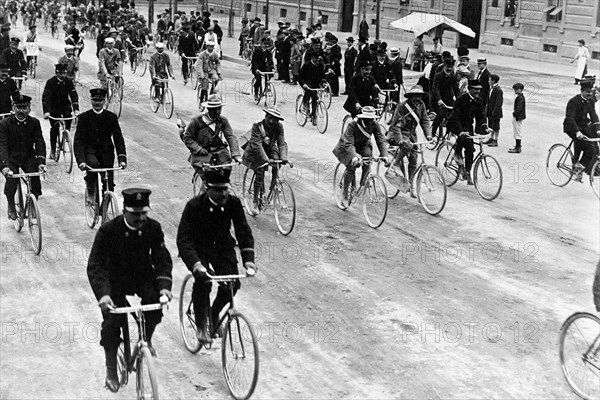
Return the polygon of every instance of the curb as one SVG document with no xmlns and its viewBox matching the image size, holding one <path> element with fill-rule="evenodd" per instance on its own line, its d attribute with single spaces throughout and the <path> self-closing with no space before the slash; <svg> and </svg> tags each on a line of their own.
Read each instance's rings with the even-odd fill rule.
<svg viewBox="0 0 600 400">
<path fill-rule="evenodd" d="M 223 62 L 224 61 L 228 61 L 237 64 L 245 66 L 247 64 L 242 59 L 238 57 L 235 57 L 224 55 L 222 57 Z"/>
</svg>

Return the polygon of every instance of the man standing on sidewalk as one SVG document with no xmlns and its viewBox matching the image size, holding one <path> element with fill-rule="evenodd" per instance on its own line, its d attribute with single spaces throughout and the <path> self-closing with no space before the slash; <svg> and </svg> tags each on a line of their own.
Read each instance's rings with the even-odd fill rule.
<svg viewBox="0 0 600 400">
<path fill-rule="evenodd" d="M 503 92 L 499 85 L 499 76 L 495 74 L 491 74 L 489 80 L 490 88 L 490 93 L 487 107 L 486 116 L 488 120 L 488 127 L 493 130 L 493 132 L 489 141 L 483 143 L 491 147 L 498 147 L 498 142 L 500 126 L 500 120 L 503 116 L 502 110 L 503 100 Z"/>
<path fill-rule="evenodd" d="M 345 86 L 344 90 L 343 95 L 347 95 L 350 81 L 355 71 L 355 65 L 357 58 L 358 54 L 358 50 L 353 46 L 354 40 L 352 36 L 347 38 L 347 48 L 344 55 L 344 74 Z"/>
</svg>

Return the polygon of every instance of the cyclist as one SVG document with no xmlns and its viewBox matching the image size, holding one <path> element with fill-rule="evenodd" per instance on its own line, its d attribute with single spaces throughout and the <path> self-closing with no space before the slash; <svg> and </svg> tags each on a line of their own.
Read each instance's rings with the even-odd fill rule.
<svg viewBox="0 0 600 400">
<path fill-rule="evenodd" d="M 595 138 L 600 137 L 599 133 L 600 129 L 599 118 L 594 106 L 594 80 L 584 79 L 580 81 L 580 94 L 573 97 L 568 101 L 566 109 L 566 115 L 563 124 L 563 131 L 574 141 L 573 164 L 574 168 L 579 175 L 584 171 L 589 175 L 597 154 L 597 147 L 595 143 L 588 142 L 583 139 L 588 138 Z"/>
<path fill-rule="evenodd" d="M 182 26 L 177 50 L 182 60 L 182 71 L 184 82 L 184 84 L 187 84 L 189 76 L 189 68 L 188 64 L 187 57 L 195 57 L 200 47 L 198 42 L 195 36 L 189 33 L 190 29 L 187 24 Z"/>
<path fill-rule="evenodd" d="M 120 384 L 117 369 L 117 353 L 120 342 L 120 328 L 126 324 L 126 316 L 109 313 L 109 307 L 127 307 L 126 295 L 138 294 L 142 304 L 158 303 L 161 296 L 166 296 L 171 300 L 172 274 L 172 261 L 171 256 L 165 244 L 163 231 L 159 222 L 148 217 L 150 189 L 130 188 L 122 191 L 123 197 L 123 214 L 101 226 L 95 237 L 88 261 L 87 270 L 88 279 L 102 313 L 103 319 L 100 344 L 105 350 L 106 379 L 105 385 L 112 392 L 118 392 Z M 150 352 L 155 358 L 156 352 L 152 344 L 152 337 L 156 327 L 162 319 L 162 310 L 145 312 L 145 330 Z"/>
<path fill-rule="evenodd" d="M 350 86 L 348 89 L 349 94 L 343 106 L 344 109 L 354 118 L 361 109 L 363 107 L 367 106 L 376 107 L 378 103 L 378 98 L 379 88 L 371 75 L 372 65 L 370 61 L 367 60 L 362 62 L 360 69 L 360 73 L 353 76 L 350 81 Z"/>
<path fill-rule="evenodd" d="M 31 97 L 20 95 L 14 98 L 13 115 L 0 121 L 0 169 L 5 177 L 18 173 L 20 167 L 25 173 L 44 172 L 46 168 L 45 164 L 46 148 L 39 120 L 29 115 Z M 15 203 L 15 193 L 17 189 L 17 181 L 13 179 L 6 179 L 4 193 L 7 199 L 8 207 L 8 218 L 12 220 L 17 218 Z M 42 195 L 41 183 L 39 177 L 31 177 L 31 189 L 36 198 Z"/>
<path fill-rule="evenodd" d="M 75 28 L 74 27 L 66 37 L 65 40 L 65 44 L 74 46 L 75 49 L 77 49 L 77 56 L 79 59 L 82 51 L 83 51 L 84 45 L 84 40 L 82 36 L 80 34 L 79 30 Z"/>
<path fill-rule="evenodd" d="M 127 163 L 126 148 L 117 116 L 113 113 L 104 109 L 107 91 L 99 88 L 89 90 L 92 109 L 82 113 L 79 116 L 73 144 L 75 157 L 80 170 L 84 171 L 89 168 L 112 168 L 116 150 L 119 166 L 126 169 Z M 95 203 L 95 192 L 98 185 L 97 173 L 87 172 L 85 177 L 86 187 L 86 200 L 91 203 Z M 108 171 L 108 190 L 113 191 L 114 187 L 113 171 Z M 103 192 L 107 189 L 103 180 Z"/>
<path fill-rule="evenodd" d="M 254 93 L 255 100 L 258 101 L 262 86 L 262 76 L 259 72 L 272 72 L 274 66 L 272 53 L 266 49 L 269 43 L 269 39 L 266 38 L 261 41 L 261 47 L 255 49 L 253 53 L 252 58 L 251 68 L 254 75 L 255 76 Z M 270 77 L 265 77 L 265 79 L 270 79 Z"/>
<path fill-rule="evenodd" d="M 18 48 L 19 41 L 21 40 L 13 36 L 10 40 L 10 47 L 4 50 L 0 55 L 0 64 L 7 64 L 10 70 L 8 74 L 12 77 L 21 77 L 26 76 L 27 70 L 27 64 L 26 64 L 23 52 Z M 20 79 L 17 83 L 20 91 L 22 85 L 22 81 Z"/>
<path fill-rule="evenodd" d="M 399 146 L 399 154 L 394 165 L 397 169 L 404 170 L 404 166 L 403 161 L 404 157 L 408 157 L 408 178 L 412 186 L 414 174 L 417 168 L 418 158 L 417 148 L 412 144 L 418 141 L 416 129 L 419 124 L 424 132 L 427 140 L 431 140 L 431 133 L 430 120 L 424 103 L 421 98 L 425 94 L 422 86 L 416 85 L 403 95 L 408 99 L 397 105 L 390 123 L 388 141 L 390 144 Z M 412 189 L 411 196 L 415 197 Z M 394 172 L 390 170 L 392 177 Z"/>
<path fill-rule="evenodd" d="M 79 69 L 79 59 L 74 56 L 74 52 L 75 48 L 73 45 L 66 45 L 64 49 L 66 53 L 58 59 L 58 63 L 65 65 L 66 69 L 67 77 L 70 81 L 75 81 L 76 74 Z"/>
<path fill-rule="evenodd" d="M 36 30 L 36 26 L 37 25 L 33 24 L 29 26 L 29 31 L 25 34 L 24 39 L 24 43 L 34 43 L 38 50 L 40 49 L 39 47 L 39 43 L 38 36 Z M 29 64 L 32 58 L 33 59 L 37 62 L 37 55 L 33 55 L 27 54 L 26 65 L 30 65 Z M 27 49 L 27 47 L 24 48 Z"/>
<path fill-rule="evenodd" d="M 160 42 L 155 45 L 157 52 L 150 57 L 149 66 L 150 75 L 154 89 L 154 94 L 156 101 L 160 101 L 162 98 L 162 90 L 165 85 L 161 82 L 157 82 L 157 79 L 168 79 L 170 75 L 173 80 L 175 79 L 169 57 L 164 51 L 164 43 Z"/>
<path fill-rule="evenodd" d="M 59 118 L 64 117 L 71 117 L 73 112 L 76 117 L 79 112 L 78 95 L 75 89 L 73 82 L 67 78 L 67 70 L 65 65 L 60 63 L 55 65 L 55 71 L 56 75 L 47 81 L 42 96 L 42 106 L 45 120 L 51 117 Z M 55 150 L 60 126 L 59 121 L 50 119 L 50 159 L 56 159 Z M 65 121 L 66 130 L 70 130 L 71 125 L 71 121 Z"/>
<path fill-rule="evenodd" d="M 220 70 L 220 62 L 218 54 L 214 50 L 215 46 L 215 42 L 208 42 L 206 45 L 206 49 L 202 51 L 199 55 L 195 65 L 197 73 L 200 89 L 201 87 L 200 101 L 203 102 L 208 98 L 209 93 L 208 93 L 212 81 L 212 91 L 210 94 L 213 94 L 216 86 L 216 82 L 223 79 Z"/>
<path fill-rule="evenodd" d="M 447 124 L 449 131 L 458 136 L 454 146 L 455 152 L 453 156 L 455 160 L 459 165 L 463 165 L 463 148 L 464 150 L 464 158 L 465 174 L 463 177 L 467 182 L 468 185 L 474 185 L 470 173 L 474 157 L 474 142 L 468 138 L 478 132 L 482 135 L 488 133 L 488 126 L 486 122 L 484 105 L 480 95 L 482 87 L 478 79 L 471 79 L 468 84 L 468 93 L 462 94 L 457 98 Z M 473 121 L 475 118 L 475 130 L 473 127 Z"/>
<path fill-rule="evenodd" d="M 312 124 L 316 126 L 316 111 L 318 99 L 318 93 L 314 89 L 322 87 L 324 83 L 327 82 L 323 64 L 321 60 L 318 52 L 312 52 L 310 56 L 310 61 L 304 64 L 300 69 L 299 82 L 304 91 L 303 106 L 308 111 L 308 102 L 311 101 L 311 107 L 310 116 Z"/>
<path fill-rule="evenodd" d="M 9 77 L 9 67 L 5 64 L 0 64 L 0 114 L 6 114 L 11 112 L 13 107 L 12 104 L 13 99 L 19 95 L 19 90 L 14 80 Z M 2 118 L 0 116 L 0 121 Z"/>
<path fill-rule="evenodd" d="M 232 158 L 238 163 L 242 161 L 239 145 L 227 118 L 221 115 L 222 108 L 225 104 L 217 94 L 209 96 L 208 101 L 202 104 L 208 111 L 192 119 L 185 132 L 180 132 L 181 138 L 184 143 L 191 153 L 188 160 L 204 182 L 205 179 L 203 168 L 203 163 L 209 163 L 215 165 L 225 164 L 230 163 Z"/>
<path fill-rule="evenodd" d="M 117 79 L 121 76 L 122 66 L 122 59 L 119 50 L 114 48 L 114 38 L 106 38 L 105 43 L 106 47 L 99 52 L 99 68 L 98 77 L 102 85 L 102 88 L 107 89 L 107 79 L 113 76 Z"/>
<path fill-rule="evenodd" d="M 437 114 L 433 123 L 432 130 L 432 135 L 435 136 L 438 128 L 442 123 L 443 120 L 449 115 L 450 111 L 444 105 L 451 107 L 453 106 L 455 100 L 460 94 L 457 77 L 454 71 L 454 59 L 450 58 L 445 58 L 443 62 L 442 71 L 435 73 L 430 96 L 430 109 Z"/>
<path fill-rule="evenodd" d="M 273 106 L 262 110 L 265 112 L 265 118 L 252 124 L 251 135 L 243 156 L 243 164 L 250 169 L 255 170 L 254 190 L 253 209 L 249 211 L 256 216 L 259 212 L 258 204 L 260 192 L 265 190 L 263 186 L 264 182 L 265 168 L 259 168 L 265 163 L 280 159 L 284 165 L 288 163 L 287 156 L 288 151 L 285 139 L 283 126 L 280 122 L 284 120 L 279 110 Z M 278 172 L 278 164 L 272 164 L 272 182 L 276 179 Z"/>
<path fill-rule="evenodd" d="M 346 166 L 343 185 L 343 203 L 347 204 L 349 197 L 349 185 L 355 186 L 355 169 L 362 165 L 362 169 L 361 182 L 369 172 L 370 165 L 362 163 L 362 157 L 372 157 L 372 149 L 371 136 L 373 136 L 378 148 L 381 157 L 388 157 L 388 149 L 386 137 L 381 130 L 377 121 L 378 117 L 375 108 L 368 106 L 364 106 L 359 114 L 356 115 L 357 119 L 350 122 L 332 152 L 337 157 L 338 161 Z"/>
<path fill-rule="evenodd" d="M 395 77 L 392 71 L 392 66 L 391 62 L 387 59 L 386 50 L 380 48 L 377 51 L 376 60 L 374 63 L 372 72 L 376 83 L 380 88 L 385 89 L 394 89 L 397 87 Z"/>
<path fill-rule="evenodd" d="M 250 273 L 257 271 L 254 261 L 254 240 L 251 228 L 247 222 L 241 201 L 236 196 L 229 196 L 228 189 L 231 170 L 222 169 L 206 171 L 207 191 L 188 201 L 182 214 L 177 233 L 177 245 L 180 256 L 187 267 L 195 276 L 192 295 L 197 328 L 197 339 L 201 344 L 213 342 L 207 331 L 207 307 L 210 303 L 211 282 L 206 280 L 203 269 L 211 266 L 216 275 L 238 274 L 235 246 L 236 239 L 238 243 L 244 268 Z M 213 327 L 218 323 L 221 310 L 230 302 L 230 291 L 220 286 L 212 306 L 212 315 Z M 240 281 L 234 283 L 234 295 L 240 287 Z M 231 234 L 231 226 L 232 222 L 235 230 L 235 240 Z"/>
</svg>

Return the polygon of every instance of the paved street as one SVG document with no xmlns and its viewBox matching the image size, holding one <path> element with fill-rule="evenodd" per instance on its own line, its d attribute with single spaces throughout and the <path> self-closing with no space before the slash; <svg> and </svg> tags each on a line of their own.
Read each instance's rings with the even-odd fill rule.
<svg viewBox="0 0 600 400">
<path fill-rule="evenodd" d="M 248 218 L 256 239 L 259 271 L 255 279 L 244 281 L 235 305 L 253 321 L 259 336 L 260 374 L 254 399 L 386 398 L 521 399 L 576 398 L 563 379 L 558 356 L 558 333 L 563 321 L 575 311 L 593 311 L 592 282 L 599 251 L 599 206 L 587 180 L 560 188 L 551 185 L 545 173 L 546 153 L 552 144 L 571 141 L 561 130 L 566 103 L 579 89 L 566 76 L 552 74 L 552 65 L 540 76 L 533 62 L 528 70 L 490 62 L 490 70 L 500 76 L 505 95 L 499 148 L 486 148 L 501 164 L 505 180 L 500 196 L 491 203 L 483 199 L 463 181 L 448 189 L 447 206 L 437 218 L 426 214 L 416 200 L 404 194 L 391 201 L 386 222 L 376 231 L 367 226 L 359 203 L 346 211 L 337 209 L 332 194 L 332 176 L 337 161 L 331 152 L 339 137 L 344 113 L 341 96 L 329 109 L 329 127 L 324 136 L 309 124 L 301 129 L 294 120 L 294 104 L 299 87 L 277 84 L 277 104 L 282 112 L 290 159 L 295 165 L 283 173 L 294 189 L 298 211 L 296 226 L 289 237 L 280 236 L 271 213 Z M 18 234 L 6 216 L 6 199 L 0 200 L 0 315 L 2 340 L 0 350 L 0 399 L 119 399 L 135 397 L 135 381 L 115 395 L 104 389 L 104 354 L 98 343 L 101 316 L 86 276 L 87 257 L 96 231 L 87 228 L 84 216 L 84 181 L 76 167 L 70 175 L 51 160 L 40 203 L 44 240 L 41 256 L 33 256 L 27 228 Z M 150 215 L 162 224 L 174 263 L 174 299 L 155 335 L 161 399 L 230 398 L 221 369 L 220 344 L 193 356 L 185 349 L 179 329 L 177 299 L 187 269 L 178 257 L 175 239 L 181 212 L 192 191 L 188 151 L 179 138 L 174 119 L 150 111 L 149 93 L 150 77 L 133 75 L 126 65 L 123 112 L 120 121 L 127 147 L 129 167 L 116 177 L 118 199 L 123 188 L 140 186 L 152 189 Z M 250 97 L 250 69 L 238 63 L 223 61 L 223 112 L 239 136 L 265 115 Z M 37 80 L 25 82 L 25 93 L 33 97 L 32 115 L 41 118 L 41 93 L 64 46 L 40 28 L 42 50 Z M 506 153 L 514 144 L 510 121 L 513 105 L 512 83 L 519 81 L 526 85 L 527 108 L 522 154 Z M 169 51 L 177 79 L 171 86 L 175 96 L 175 110 L 186 122 L 197 114 L 195 91 L 182 83 L 179 61 Z M 90 109 L 88 88 L 98 86 L 95 41 L 87 40 L 82 56 L 81 110 Z M 236 172 L 232 183 L 239 191 L 243 169 Z M 235 37 L 224 44 L 227 53 L 237 45 Z M 49 122 L 41 120 L 45 137 L 49 143 Z M 432 164 L 436 154 L 427 150 L 425 159 Z M 418 79 L 414 75 L 404 84 L 407 88 Z M 22 37 L 21 25 L 14 34 Z"/>
</svg>

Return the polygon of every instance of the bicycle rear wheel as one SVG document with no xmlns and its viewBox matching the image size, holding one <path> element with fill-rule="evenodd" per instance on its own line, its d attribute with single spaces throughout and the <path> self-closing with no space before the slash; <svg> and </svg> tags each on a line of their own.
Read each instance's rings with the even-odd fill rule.
<svg viewBox="0 0 600 400">
<path fill-rule="evenodd" d="M 27 213 L 28 225 L 30 233 L 31 241 L 34 251 L 36 255 L 40 254 L 42 246 L 42 228 L 41 217 L 37 201 L 34 195 L 30 194 L 28 199 L 28 203 L 26 207 Z"/>
<path fill-rule="evenodd" d="M 117 118 L 119 118 L 121 114 L 122 110 L 123 92 L 123 85 L 121 81 L 120 83 L 115 85 L 115 89 L 113 95 L 113 106 L 112 110 L 117 116 Z M 123 78 L 118 78 L 121 79 Z"/>
<path fill-rule="evenodd" d="M 460 167 L 456 161 L 453 156 L 454 152 L 454 149 L 452 144 L 448 142 L 444 142 L 438 149 L 436 156 L 435 165 L 441 170 L 444 181 L 448 187 L 452 186 L 459 180 Z"/>
<path fill-rule="evenodd" d="M 294 194 L 290 184 L 285 181 L 279 181 L 277 186 L 275 189 L 274 205 L 275 219 L 280 233 L 285 236 L 289 235 L 294 228 L 296 216 L 296 206 Z"/>
<path fill-rule="evenodd" d="M 15 193 L 15 207 L 17 215 L 16 219 L 12 220 L 14 227 L 17 232 L 20 232 L 24 224 L 24 218 L 23 220 L 24 215 L 23 210 L 24 212 L 25 204 L 23 198 L 22 188 L 20 178 L 17 183 L 17 190 Z"/>
<path fill-rule="evenodd" d="M 179 318 L 181 334 L 186 348 L 192 353 L 196 353 L 201 349 L 201 345 L 198 341 L 196 335 L 197 330 L 194 310 L 192 300 L 192 295 L 194 279 L 192 274 L 188 274 L 184 279 L 181 287 L 179 301 Z"/>
<path fill-rule="evenodd" d="M 112 192 L 108 192 L 103 202 L 102 207 L 102 225 L 120 215 L 120 213 L 118 205 L 118 201 L 116 195 Z"/>
<path fill-rule="evenodd" d="M 590 173 L 590 184 L 595 195 L 600 199 L 600 160 L 597 160 L 593 165 L 593 166 Z"/>
<path fill-rule="evenodd" d="M 444 209 L 447 196 L 447 189 L 442 175 L 436 167 L 429 165 L 424 165 L 419 171 L 416 177 L 416 189 L 419 202 L 427 213 L 431 215 L 437 215 Z"/>
<path fill-rule="evenodd" d="M 564 376 L 572 390 L 583 399 L 596 400 L 600 397 L 600 360 L 598 356 L 600 352 L 600 319 L 591 313 L 578 312 L 568 317 L 561 327 L 559 343 L 559 355 L 562 369 Z"/>
<path fill-rule="evenodd" d="M 99 207 L 98 190 L 96 190 L 93 203 L 88 203 L 86 195 L 87 189 L 84 189 L 84 209 L 86 221 L 89 228 L 94 228 L 98 220 L 99 216 Z"/>
<path fill-rule="evenodd" d="M 173 113 L 174 107 L 174 101 L 172 92 L 171 92 L 170 88 L 165 88 L 164 90 L 163 101 L 163 110 L 164 114 L 167 119 L 170 119 Z"/>
<path fill-rule="evenodd" d="M 296 106 L 295 115 L 297 123 L 302 127 L 306 124 L 308 117 L 306 110 L 303 103 L 303 95 L 301 94 L 297 96 L 296 102 Z"/>
<path fill-rule="evenodd" d="M 254 216 L 255 214 L 251 211 L 254 200 L 254 188 L 255 172 L 247 167 L 243 177 L 242 188 L 242 196 L 244 205 L 248 214 Z"/>
<path fill-rule="evenodd" d="M 148 65 L 148 63 L 146 59 L 140 54 L 139 56 L 138 54 L 139 60 L 137 68 L 137 74 L 141 77 L 143 77 L 145 75 Z"/>
<path fill-rule="evenodd" d="M 251 397 L 255 389 L 257 383 L 259 371 L 259 357 L 258 344 L 253 326 L 249 322 L 247 318 L 242 314 L 234 311 L 230 313 L 229 318 L 225 327 L 222 344 L 222 364 L 224 376 L 231 395 L 238 400 L 245 400 Z"/>
<path fill-rule="evenodd" d="M 336 204 L 340 209 L 345 210 L 349 207 L 348 202 L 345 202 L 343 193 L 344 189 L 344 176 L 346 171 L 346 167 L 343 163 L 338 163 L 334 172 L 333 185 L 333 193 Z M 351 187 L 347 190 L 350 191 Z"/>
<path fill-rule="evenodd" d="M 73 165 L 73 158 L 72 143 L 70 138 L 69 131 L 65 130 L 62 134 L 62 138 L 61 149 L 63 153 L 63 163 L 67 173 L 71 173 Z M 58 157 L 58 152 L 57 155 Z"/>
<path fill-rule="evenodd" d="M 494 200 L 499 194 L 502 188 L 503 180 L 501 167 L 495 158 L 490 155 L 486 154 L 479 158 L 474 167 L 474 184 L 478 192 L 483 199 L 490 201 Z"/>
<path fill-rule="evenodd" d="M 265 98 L 265 106 L 268 107 L 275 106 L 276 102 L 276 91 L 271 82 L 270 82 L 266 85 L 264 94 Z"/>
<path fill-rule="evenodd" d="M 386 186 L 387 195 L 389 199 L 394 199 L 400 192 L 399 184 L 401 183 L 401 179 L 405 179 L 402 173 L 395 168 L 392 163 L 388 168 L 382 163 L 378 163 L 377 168 L 377 173 L 383 180 Z"/>
<path fill-rule="evenodd" d="M 197 88 L 198 83 L 197 74 L 193 63 L 189 69 L 189 77 L 191 81 L 192 88 L 195 89 Z"/>
<path fill-rule="evenodd" d="M 149 94 L 150 98 L 150 106 L 151 110 L 155 113 L 157 112 L 160 105 L 160 100 L 154 97 L 154 87 L 151 85 Z"/>
<path fill-rule="evenodd" d="M 376 175 L 370 175 L 367 180 L 363 193 L 363 212 L 366 220 L 369 226 L 375 229 L 382 225 L 386 218 L 388 206 L 388 199 L 385 184 L 380 176 Z"/>
<path fill-rule="evenodd" d="M 549 150 L 546 160 L 546 172 L 549 179 L 552 184 L 559 187 L 564 187 L 570 182 L 573 177 L 573 155 L 570 149 L 562 144 L 554 144 Z"/>
<path fill-rule="evenodd" d="M 332 93 L 330 85 L 326 82 L 323 87 L 325 89 L 323 92 L 322 97 L 322 101 L 328 110 L 330 108 L 332 101 Z M 337 79 L 337 78 L 338 77 L 334 78 Z"/>
<path fill-rule="evenodd" d="M 316 111 L 317 130 L 323 135 L 326 131 L 328 126 L 328 113 L 327 108 L 323 102 L 322 101 L 318 101 Z"/>
<path fill-rule="evenodd" d="M 141 347 L 141 351 L 136 361 L 136 382 L 137 398 L 140 400 L 158 400 L 158 383 L 153 359 L 151 355 L 150 351 L 146 345 Z"/>
</svg>

